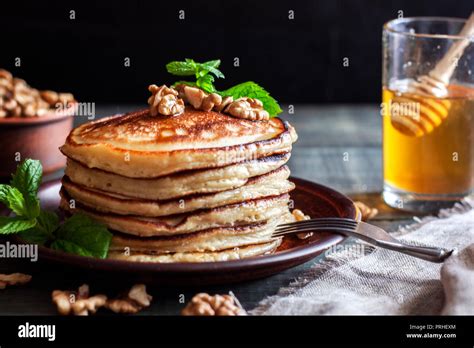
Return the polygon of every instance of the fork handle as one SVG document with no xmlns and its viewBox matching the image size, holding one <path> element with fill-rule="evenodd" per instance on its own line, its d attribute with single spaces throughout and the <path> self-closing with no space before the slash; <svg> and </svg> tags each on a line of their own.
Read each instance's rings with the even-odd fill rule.
<svg viewBox="0 0 474 348">
<path fill-rule="evenodd" d="M 388 241 L 378 240 L 376 244 L 380 247 L 399 252 L 421 259 L 432 262 L 441 263 L 452 254 L 453 250 L 444 249 L 444 248 L 414 246 L 400 243 L 386 242 Z"/>
</svg>

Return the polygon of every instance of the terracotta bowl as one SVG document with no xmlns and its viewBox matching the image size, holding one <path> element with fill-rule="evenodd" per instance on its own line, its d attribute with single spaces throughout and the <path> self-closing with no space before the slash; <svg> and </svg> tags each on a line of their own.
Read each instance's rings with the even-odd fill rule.
<svg viewBox="0 0 474 348">
<path fill-rule="evenodd" d="M 70 109 L 60 113 L 55 112 L 39 117 L 20 117 L 0 118 L 0 182 L 8 181 L 18 164 L 18 156 L 22 160 L 28 158 L 36 159 L 40 160 L 43 166 L 43 173 L 48 174 L 64 167 L 66 163 L 66 159 L 59 150 L 59 147 L 64 144 L 66 138 L 73 126 L 73 117 Z"/>
</svg>

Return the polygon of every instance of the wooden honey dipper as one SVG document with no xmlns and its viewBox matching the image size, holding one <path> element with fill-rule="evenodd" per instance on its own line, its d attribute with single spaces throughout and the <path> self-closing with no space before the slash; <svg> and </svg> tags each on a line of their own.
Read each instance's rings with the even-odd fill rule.
<svg viewBox="0 0 474 348">
<path fill-rule="evenodd" d="M 409 94 L 399 96 L 395 94 L 393 101 L 397 103 L 418 103 L 419 107 L 416 114 L 411 110 L 402 115 L 391 115 L 391 121 L 393 126 L 404 134 L 412 136 L 422 136 L 431 132 L 443 122 L 448 116 L 451 104 L 449 100 L 444 98 L 449 95 L 447 87 L 457 65 L 458 60 L 462 55 L 465 49 L 471 42 L 470 37 L 474 36 L 474 12 L 473 12 L 458 35 L 464 38 L 453 43 L 441 60 L 437 64 L 428 74 L 418 77 L 417 80 L 411 81 L 407 90 Z"/>
</svg>

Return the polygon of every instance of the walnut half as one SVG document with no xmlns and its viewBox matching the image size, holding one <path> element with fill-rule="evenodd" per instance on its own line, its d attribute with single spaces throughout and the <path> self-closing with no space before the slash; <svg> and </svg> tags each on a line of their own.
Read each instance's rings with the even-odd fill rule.
<svg viewBox="0 0 474 348">
<path fill-rule="evenodd" d="M 373 218 L 374 217 L 378 214 L 378 209 L 374 208 L 372 208 L 363 203 L 359 201 L 355 201 L 354 204 L 361 214 L 361 219 L 362 221 L 366 221 Z"/>
<path fill-rule="evenodd" d="M 298 209 L 294 209 L 292 212 L 292 214 L 296 221 L 299 221 L 308 220 L 312 218 L 308 215 L 305 215 L 302 211 Z M 296 236 L 300 239 L 306 239 L 312 236 L 313 234 L 313 232 L 304 232 L 300 233 L 297 233 Z"/>
<path fill-rule="evenodd" d="M 206 293 L 200 293 L 195 295 L 182 311 L 181 314 L 185 316 L 231 316 L 246 315 L 245 311 L 238 302 L 232 295 L 216 295 L 212 296 Z"/>
<path fill-rule="evenodd" d="M 178 98 L 178 91 L 173 88 L 168 88 L 165 84 L 159 87 L 153 84 L 148 87 L 149 91 L 153 94 L 148 98 L 148 103 L 150 107 L 150 114 L 153 116 L 160 114 L 168 116 L 169 115 L 176 115 L 181 114 L 184 110 L 184 101 L 180 98 Z"/>
<path fill-rule="evenodd" d="M 146 292 L 146 286 L 143 284 L 136 284 L 131 288 L 127 294 L 118 298 L 107 300 L 106 307 L 116 313 L 136 313 L 141 310 L 145 307 L 149 307 L 151 303 L 152 298 L 153 297 Z"/>
<path fill-rule="evenodd" d="M 27 283 L 31 280 L 32 276 L 27 274 L 19 273 L 14 273 L 10 274 L 0 274 L 0 289 L 4 289 L 8 286 L 17 285 L 22 285 Z"/>
<path fill-rule="evenodd" d="M 88 316 L 90 314 L 95 314 L 99 308 L 105 306 L 107 299 L 106 295 L 97 295 L 89 297 L 89 286 L 85 284 L 78 288 L 77 292 L 58 290 L 54 290 L 52 293 L 52 301 L 57 307 L 59 314 L 64 315 Z"/>
<path fill-rule="evenodd" d="M 270 117 L 268 112 L 263 109 L 263 105 L 261 101 L 253 98 L 244 97 L 236 100 L 229 104 L 224 111 L 235 117 L 253 120 L 268 120 Z"/>
</svg>

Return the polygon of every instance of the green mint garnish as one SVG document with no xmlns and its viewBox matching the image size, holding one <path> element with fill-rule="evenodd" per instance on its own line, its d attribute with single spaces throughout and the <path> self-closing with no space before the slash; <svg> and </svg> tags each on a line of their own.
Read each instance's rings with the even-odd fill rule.
<svg viewBox="0 0 474 348">
<path fill-rule="evenodd" d="M 100 258 L 106 258 L 112 237 L 112 235 L 105 226 L 94 221 L 83 214 L 77 214 L 68 219 L 61 225 L 58 216 L 53 212 L 41 210 L 37 195 L 42 176 L 42 167 L 40 161 L 27 159 L 18 166 L 16 172 L 12 177 L 10 185 L 0 184 L 0 202 L 6 205 L 16 216 L 0 216 L 0 234 L 8 234 L 17 233 L 28 242 L 49 246 L 54 249 L 85 256 L 92 256 Z"/>
<path fill-rule="evenodd" d="M 172 74 L 178 76 L 194 76 L 198 79 L 210 73 L 214 74 L 217 78 L 224 78 L 223 74 L 218 68 L 220 64 L 220 60 L 214 60 L 202 63 L 198 63 L 191 59 L 185 59 L 185 61 L 174 61 L 167 64 L 166 67 L 167 71 Z"/>
<path fill-rule="evenodd" d="M 74 214 L 61 225 L 55 234 L 55 239 L 51 244 L 51 248 L 85 256 L 91 256 L 99 258 L 106 258 L 112 237 L 112 235 L 105 226 L 96 222 L 83 214 Z"/>
</svg>

